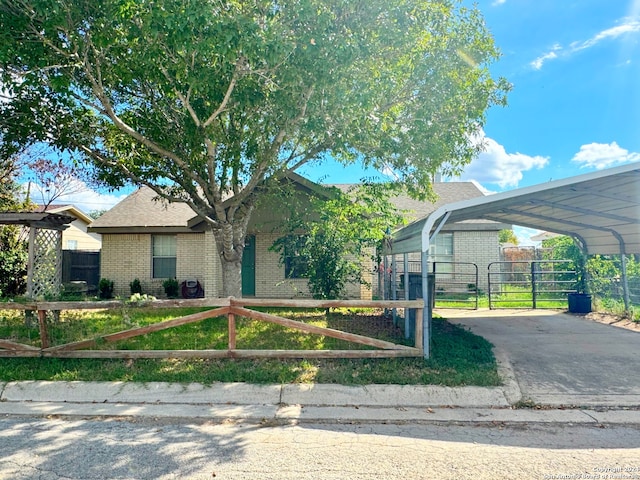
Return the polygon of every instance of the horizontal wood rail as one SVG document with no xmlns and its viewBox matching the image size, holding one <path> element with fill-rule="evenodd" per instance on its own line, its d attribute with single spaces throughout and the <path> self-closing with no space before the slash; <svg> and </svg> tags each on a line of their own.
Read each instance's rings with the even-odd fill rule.
<svg viewBox="0 0 640 480">
<path fill-rule="evenodd" d="M 373 358 L 418 357 L 423 356 L 422 312 L 424 305 L 423 300 L 378 301 L 356 300 L 248 299 L 224 298 L 177 300 L 159 300 L 135 303 L 118 300 L 81 302 L 14 302 L 0 303 L 0 310 L 20 310 L 37 312 L 40 335 L 40 348 L 11 341 L 0 339 L 0 357 L 112 358 Z M 246 307 L 323 308 L 354 308 L 415 309 L 415 346 L 409 346 L 310 324 L 250 309 Z M 51 346 L 46 316 L 48 311 L 59 312 L 63 310 L 90 310 L 144 307 L 156 308 L 187 307 L 213 307 L 209 310 L 141 327 L 133 328 L 84 340 Z M 96 350 L 97 344 L 112 343 L 155 332 L 216 317 L 226 316 L 228 320 L 228 349 L 213 350 Z M 236 320 L 239 317 L 268 322 L 311 334 L 322 335 L 378 349 L 374 350 L 257 350 L 236 348 Z"/>
</svg>

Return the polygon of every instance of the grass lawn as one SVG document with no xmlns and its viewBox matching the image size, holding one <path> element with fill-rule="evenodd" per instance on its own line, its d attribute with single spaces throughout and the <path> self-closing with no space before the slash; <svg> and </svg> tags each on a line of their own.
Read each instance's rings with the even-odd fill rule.
<svg viewBox="0 0 640 480">
<path fill-rule="evenodd" d="M 473 385 L 484 386 L 500 385 L 500 381 L 490 343 L 460 327 L 436 318 L 432 326 L 431 358 L 427 360 L 415 358 L 378 359 L 264 360 L 228 359 L 113 359 L 0 358 L 0 381 L 35 380 L 134 381 L 200 382 L 206 384 L 214 382 L 285 383 L 331 383 L 347 385 L 374 384 L 427 384 L 453 386 Z M 60 344 L 157 322 L 200 311 L 196 309 L 169 309 L 124 308 L 116 310 L 63 312 L 61 320 L 50 325 L 53 344 Z M 113 344 L 100 345 L 102 349 L 227 349 L 227 318 L 214 318 L 200 322 L 149 334 Z M 367 347 L 327 337 L 307 334 L 268 323 L 238 318 L 237 327 L 237 349 L 351 349 Z M 324 310 L 288 311 L 269 309 L 271 313 L 306 322 L 405 344 L 401 329 L 378 311 L 337 311 L 325 316 Z M 15 312 L 1 311 L 0 316 L 0 338 L 39 346 L 38 329 L 24 325 L 24 317 Z"/>
</svg>

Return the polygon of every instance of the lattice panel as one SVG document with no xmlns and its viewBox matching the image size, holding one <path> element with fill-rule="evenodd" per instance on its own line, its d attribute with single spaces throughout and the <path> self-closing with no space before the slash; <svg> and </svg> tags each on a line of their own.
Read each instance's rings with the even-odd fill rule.
<svg viewBox="0 0 640 480">
<path fill-rule="evenodd" d="M 62 257 L 61 253 L 62 239 L 62 232 L 56 230 L 36 229 L 35 236 L 33 267 L 33 274 L 32 297 L 37 298 L 56 297 L 60 292 L 61 283 L 62 277 Z"/>
</svg>

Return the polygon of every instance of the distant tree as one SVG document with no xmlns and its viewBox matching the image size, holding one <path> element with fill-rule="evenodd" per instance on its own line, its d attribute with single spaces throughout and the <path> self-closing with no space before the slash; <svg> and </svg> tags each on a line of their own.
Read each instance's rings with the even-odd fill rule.
<svg viewBox="0 0 640 480">
<path fill-rule="evenodd" d="M 347 283 L 353 282 L 368 285 L 364 273 L 380 262 L 375 259 L 383 240 L 389 231 L 402 223 L 402 214 L 389 202 L 388 197 L 395 190 L 384 184 L 362 184 L 344 193 L 333 189 L 331 199 L 313 197 L 308 211 L 302 213 L 297 206 L 297 212 L 292 215 L 286 229 L 288 233 L 277 240 L 271 248 L 279 253 L 281 264 L 285 265 L 285 270 L 296 276 L 307 278 L 309 289 L 315 299 L 336 299 L 345 296 Z"/>
<path fill-rule="evenodd" d="M 514 245 L 518 245 L 519 241 L 517 237 L 512 229 L 504 229 L 499 231 L 499 242 L 500 244 L 509 243 Z"/>
<path fill-rule="evenodd" d="M 21 234 L 24 230 L 15 225 L 0 225 L 0 297 L 13 296 L 23 294 L 26 290 L 26 283 L 28 252 L 28 244 Z M 21 162 L 19 155 L 0 161 L 0 212 L 8 212 L 25 210 L 26 206 L 20 198 L 20 188 L 15 179 L 19 171 Z"/>
<path fill-rule="evenodd" d="M 578 292 L 585 292 L 588 288 L 588 278 L 587 257 L 582 251 L 574 239 L 568 236 L 558 236 L 549 239 L 543 240 L 542 245 L 543 249 L 543 258 L 553 260 L 567 260 L 567 264 L 559 264 L 555 268 L 567 271 L 575 270 L 576 274 L 576 282 L 575 287 Z M 567 280 L 568 276 L 561 276 L 560 279 Z"/>
<path fill-rule="evenodd" d="M 43 142 L 97 166 L 100 179 L 115 188 L 129 182 L 148 186 L 169 202 L 184 202 L 203 218 L 213 232 L 222 267 L 223 295 L 241 296 L 240 270 L 248 222 L 258 202 L 288 172 L 331 157 L 346 164 L 359 162 L 366 166 L 393 170 L 412 194 L 430 194 L 430 177 L 434 172 L 457 173 L 483 148 L 475 139 L 490 105 L 504 104 L 508 83 L 492 79 L 488 67 L 499 55 L 478 9 L 462 7 L 458 0 L 259 0 L 243 1 L 221 0 L 13 0 L 0 2 L 0 78 L 6 97 L 0 104 L 0 130 L 6 139 L 0 154 L 5 157 L 29 144 Z"/>
<path fill-rule="evenodd" d="M 93 210 L 89 212 L 88 211 L 88 216 L 94 220 L 98 218 L 102 215 L 107 211 L 109 210 L 103 209 L 96 209 L 98 210 Z"/>
<path fill-rule="evenodd" d="M 34 180 L 35 190 L 31 188 L 33 201 L 34 200 L 45 208 L 54 203 L 62 197 L 68 195 L 85 192 L 87 189 L 86 185 L 78 179 L 76 168 L 67 161 L 60 159 L 55 160 L 50 158 L 42 157 L 38 157 L 29 163 L 29 170 Z"/>
</svg>

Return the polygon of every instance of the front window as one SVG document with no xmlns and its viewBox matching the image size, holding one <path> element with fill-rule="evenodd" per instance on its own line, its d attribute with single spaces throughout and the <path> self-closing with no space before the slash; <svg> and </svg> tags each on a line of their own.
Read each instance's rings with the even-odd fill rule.
<svg viewBox="0 0 640 480">
<path fill-rule="evenodd" d="M 442 273 L 449 273 L 453 271 L 453 265 L 450 263 L 453 262 L 453 233 L 439 233 L 430 245 L 429 254 L 429 262 L 437 262 L 437 272 Z"/>
<path fill-rule="evenodd" d="M 153 278 L 176 278 L 176 262 L 177 240 L 175 235 L 154 235 L 152 238 L 152 274 Z"/>
<path fill-rule="evenodd" d="M 78 248 L 78 241 L 76 240 L 67 240 L 66 243 L 66 249 L 69 250 L 77 250 Z"/>
<path fill-rule="evenodd" d="M 296 236 L 290 238 L 288 242 L 286 242 L 284 259 L 285 273 L 286 278 L 305 278 L 308 265 L 307 267 L 308 258 L 300 253 L 303 246 L 307 239 L 306 236 Z"/>
</svg>

